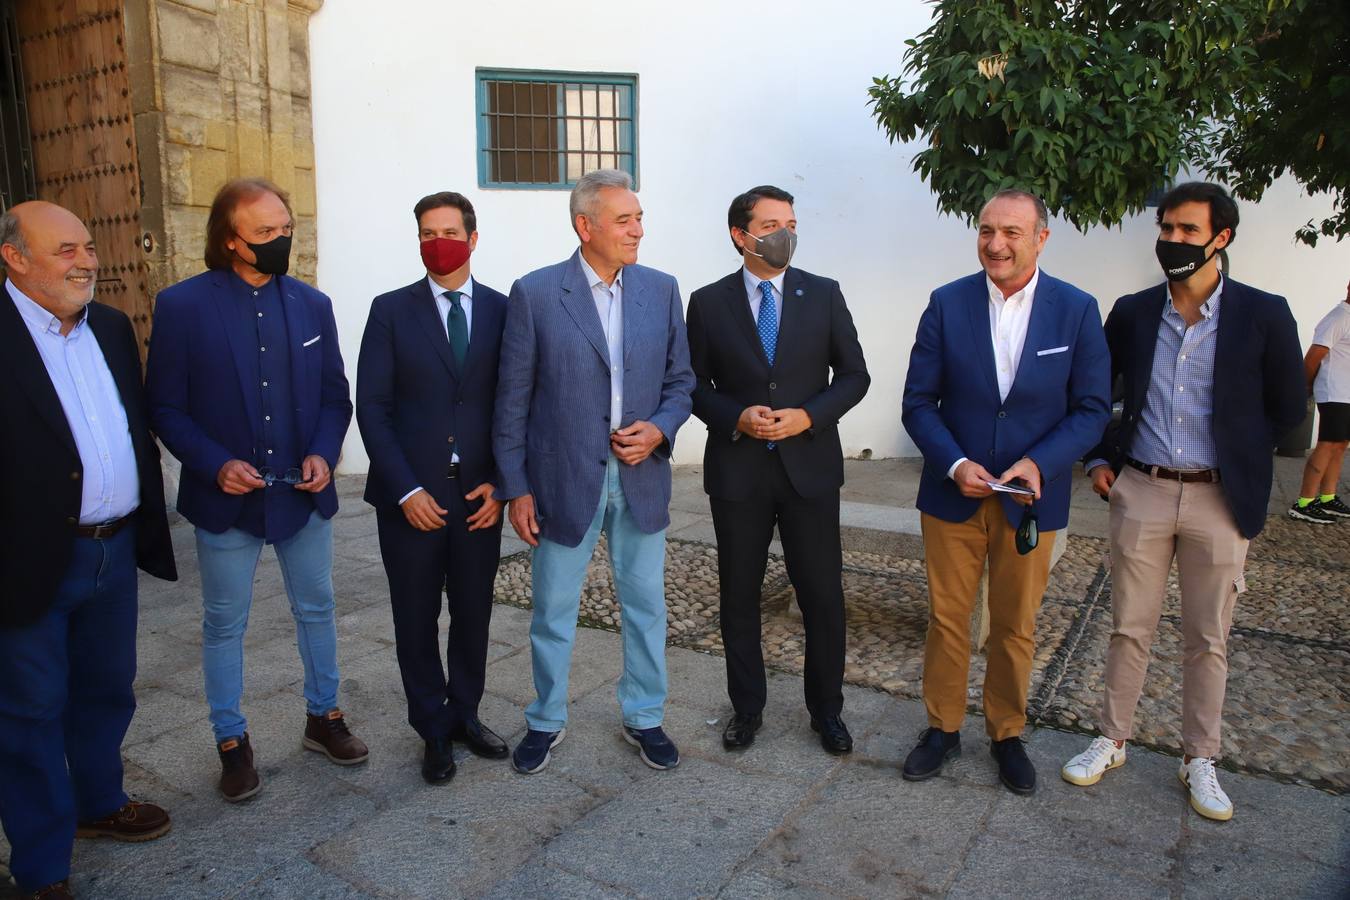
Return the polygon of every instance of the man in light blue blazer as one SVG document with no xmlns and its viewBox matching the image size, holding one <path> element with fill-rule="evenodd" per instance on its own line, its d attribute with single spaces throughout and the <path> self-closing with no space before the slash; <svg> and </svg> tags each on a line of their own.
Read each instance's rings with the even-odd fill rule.
<svg viewBox="0 0 1350 900">
<path fill-rule="evenodd" d="M 567 260 L 521 277 L 511 289 L 503 335 L 492 444 L 500 473 L 499 497 L 509 500 L 509 519 L 518 536 L 532 546 L 533 611 L 531 640 L 536 699 L 526 710 L 527 733 L 513 753 L 513 767 L 527 775 L 543 770 L 566 731 L 568 678 L 581 592 L 591 554 L 601 532 L 606 532 L 621 613 L 625 669 L 618 685 L 624 736 L 651 768 L 667 769 L 679 764 L 678 750 L 662 729 L 666 693 L 664 563 L 671 483 L 670 456 L 676 432 L 691 413 L 694 384 L 678 287 L 674 277 L 636 264 L 643 214 L 628 173 L 600 169 L 582 177 L 570 195 L 570 215 L 582 246 Z"/>
<path fill-rule="evenodd" d="M 1097 303 L 1090 295 L 1040 270 L 1037 259 L 1049 235 L 1047 210 L 1041 199 L 1020 190 L 997 192 L 979 214 L 978 254 L 983 271 L 935 289 L 919 324 L 904 391 L 902 420 L 925 460 L 918 497 L 924 539 L 930 610 L 925 652 L 923 690 L 929 725 L 906 761 L 902 776 L 915 781 L 931 777 L 960 752 L 960 726 L 966 710 L 970 621 L 982 572 L 988 563 L 990 632 L 983 695 L 986 726 L 1002 783 L 1017 794 L 1035 791 L 1035 771 L 1021 744 L 1034 648 L 1035 619 L 1048 579 L 1054 532 L 1067 525 L 1073 463 L 1097 442 L 1108 421 L 1110 361 Z M 1015 496 L 997 489 L 1018 484 L 1030 493 Z M 1033 514 L 1038 517 L 1039 542 L 1029 540 Z"/>
</svg>

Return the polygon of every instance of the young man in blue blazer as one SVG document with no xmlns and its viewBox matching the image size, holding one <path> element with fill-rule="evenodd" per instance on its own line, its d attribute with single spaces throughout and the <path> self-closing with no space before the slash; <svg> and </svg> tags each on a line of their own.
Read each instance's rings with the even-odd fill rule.
<svg viewBox="0 0 1350 900">
<path fill-rule="evenodd" d="M 931 603 L 922 684 L 929 725 L 906 760 L 902 775 L 909 780 L 929 779 L 960 751 L 960 725 L 964 717 L 970 648 L 969 626 L 979 582 L 988 561 L 990 631 L 983 693 L 986 728 L 1004 785 L 1018 794 L 1035 791 L 1035 771 L 1021 743 L 1033 656 L 1035 618 L 1047 583 L 1054 532 L 1067 526 L 1072 465 L 1098 439 L 1109 418 L 1109 359 L 1097 304 L 1092 296 L 1040 270 L 1037 260 L 1049 235 L 1046 207 L 1037 196 L 1003 189 L 986 204 L 979 216 L 978 252 L 983 271 L 936 289 L 920 321 L 903 396 L 903 424 L 925 457 L 918 498 Z M 1040 538 L 1033 548 L 1026 536 L 1035 514 Z M 1010 495 L 997 489 L 1015 483 L 1031 493 Z"/>
<path fill-rule="evenodd" d="M 182 466 L 177 508 L 194 525 L 203 592 L 203 656 L 205 689 L 222 770 L 220 790 L 227 801 L 245 800 L 257 793 L 261 785 L 240 704 L 243 690 L 243 638 L 252 598 L 254 572 L 264 543 L 276 548 L 296 625 L 307 715 L 302 744 L 341 765 L 364 763 L 369 752 L 350 732 L 337 703 L 338 686 L 331 519 L 339 505 L 332 475 L 352 413 L 330 298 L 288 275 L 293 218 L 285 193 L 262 179 L 238 179 L 221 187 L 207 216 L 206 271 L 166 289 L 157 298 L 146 384 L 154 430 Z"/>
</svg>

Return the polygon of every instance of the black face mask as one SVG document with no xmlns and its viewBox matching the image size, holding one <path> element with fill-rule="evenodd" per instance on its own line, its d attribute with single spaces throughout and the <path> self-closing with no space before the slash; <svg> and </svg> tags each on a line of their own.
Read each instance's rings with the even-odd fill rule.
<svg viewBox="0 0 1350 900">
<path fill-rule="evenodd" d="M 1220 251 L 1216 250 L 1206 256 L 1205 250 L 1219 235 L 1215 235 L 1206 245 L 1196 245 L 1180 242 L 1157 240 L 1155 247 L 1156 255 L 1167 279 L 1172 282 L 1184 281 L 1192 276 Z"/>
<path fill-rule="evenodd" d="M 291 235 L 280 235 L 268 242 L 259 244 L 243 241 L 255 256 L 256 261 L 251 265 L 262 274 L 277 276 L 285 275 L 288 271 L 292 240 Z"/>
</svg>

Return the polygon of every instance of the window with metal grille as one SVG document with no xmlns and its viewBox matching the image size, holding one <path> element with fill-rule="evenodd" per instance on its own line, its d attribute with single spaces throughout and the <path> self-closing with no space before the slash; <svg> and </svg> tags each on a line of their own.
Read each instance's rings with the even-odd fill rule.
<svg viewBox="0 0 1350 900">
<path fill-rule="evenodd" d="M 477 71 L 479 185 L 485 188 L 570 189 L 584 173 L 605 167 L 625 170 L 637 180 L 636 113 L 637 76 L 481 69 Z"/>
</svg>

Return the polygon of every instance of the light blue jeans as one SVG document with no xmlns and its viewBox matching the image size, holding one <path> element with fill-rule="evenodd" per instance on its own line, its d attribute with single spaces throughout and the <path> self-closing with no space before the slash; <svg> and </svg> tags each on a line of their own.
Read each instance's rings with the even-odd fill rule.
<svg viewBox="0 0 1350 900">
<path fill-rule="evenodd" d="M 611 456 L 599 505 L 588 531 L 576 548 L 541 539 L 532 554 L 533 612 L 530 631 L 536 700 L 524 712 L 530 729 L 555 733 L 564 727 L 567 719 L 568 679 L 579 610 L 580 596 L 593 550 L 602 530 L 606 533 L 621 613 L 623 673 L 616 687 L 624 724 L 642 730 L 662 725 L 667 686 L 665 651 L 667 620 L 664 587 L 665 529 L 649 535 L 640 531 L 632 519 L 619 479 L 619 461 Z"/>
<path fill-rule="evenodd" d="M 202 583 L 203 605 L 203 662 L 205 691 L 210 709 L 210 719 L 217 743 L 245 734 L 247 724 L 240 708 L 243 689 L 243 640 L 252 600 L 253 581 L 264 539 L 237 528 L 217 535 L 197 527 L 195 533 Z M 296 626 L 297 642 L 304 672 L 304 695 L 308 712 L 318 716 L 337 706 L 339 675 L 336 657 L 335 602 L 331 576 L 332 558 L 332 522 L 315 511 L 300 532 L 274 545 Z"/>
</svg>

